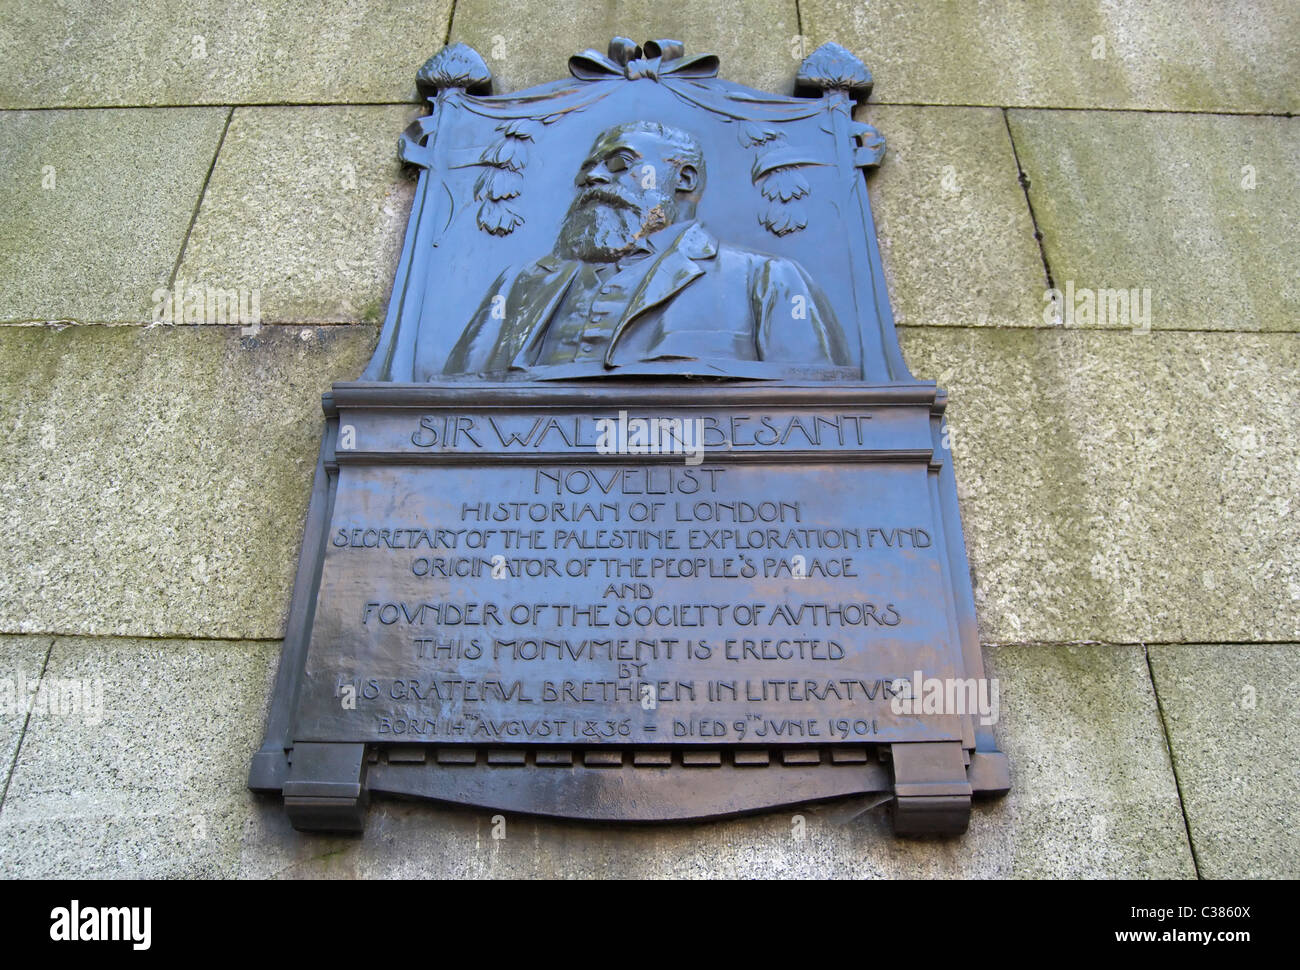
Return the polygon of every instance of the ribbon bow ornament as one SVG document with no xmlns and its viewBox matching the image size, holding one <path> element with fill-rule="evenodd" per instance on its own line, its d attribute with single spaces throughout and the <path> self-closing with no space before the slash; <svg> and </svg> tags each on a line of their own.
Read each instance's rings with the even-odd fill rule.
<svg viewBox="0 0 1300 970">
<path fill-rule="evenodd" d="M 665 39 L 647 41 L 642 47 L 626 37 L 616 37 L 611 40 L 607 56 L 589 48 L 569 58 L 569 70 L 574 77 L 586 81 L 605 80 L 619 78 L 634 80 L 645 78 L 656 80 L 670 76 L 686 79 L 717 77 L 719 58 L 711 53 L 684 57 L 684 45 L 681 41 Z"/>
</svg>

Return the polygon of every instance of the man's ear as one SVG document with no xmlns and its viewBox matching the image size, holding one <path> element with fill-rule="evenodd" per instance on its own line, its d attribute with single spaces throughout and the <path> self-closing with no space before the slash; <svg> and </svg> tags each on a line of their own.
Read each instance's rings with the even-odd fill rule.
<svg viewBox="0 0 1300 970">
<path fill-rule="evenodd" d="M 697 189 L 699 181 L 699 175 L 697 170 L 694 166 L 687 164 L 683 164 L 679 170 L 678 175 L 678 190 L 688 193 L 693 193 Z"/>
</svg>

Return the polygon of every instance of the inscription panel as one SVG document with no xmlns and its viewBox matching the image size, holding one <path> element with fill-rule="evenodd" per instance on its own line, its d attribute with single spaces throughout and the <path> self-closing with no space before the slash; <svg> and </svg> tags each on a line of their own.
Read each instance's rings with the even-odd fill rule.
<svg viewBox="0 0 1300 970">
<path fill-rule="evenodd" d="M 700 463 L 614 459 L 556 462 L 503 460 L 499 449 L 484 466 L 440 462 L 340 465 L 296 737 L 452 744 L 683 745 L 879 743 L 964 736 L 958 718 L 895 713 L 890 706 L 898 678 L 960 676 L 961 660 L 952 610 L 932 595 L 945 585 L 942 524 L 933 511 L 927 460 L 862 461 L 870 454 L 833 436 L 817 460 L 764 462 L 710 454 Z"/>
</svg>

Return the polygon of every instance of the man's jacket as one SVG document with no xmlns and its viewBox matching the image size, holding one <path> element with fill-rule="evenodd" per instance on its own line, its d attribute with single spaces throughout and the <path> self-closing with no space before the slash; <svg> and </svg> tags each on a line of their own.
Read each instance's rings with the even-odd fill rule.
<svg viewBox="0 0 1300 970">
<path fill-rule="evenodd" d="M 681 372 L 716 374 L 746 370 L 733 362 L 765 362 L 796 365 L 841 365 L 849 363 L 844 335 L 827 301 L 800 266 L 791 260 L 722 244 L 698 223 L 691 221 L 649 258 L 652 264 L 617 316 L 603 358 L 588 365 L 593 372 L 616 373 L 618 368 L 650 363 L 681 362 Z M 551 255 L 520 269 L 507 269 L 494 283 L 443 367 L 446 374 L 491 374 L 534 369 L 546 331 L 583 263 Z"/>
</svg>

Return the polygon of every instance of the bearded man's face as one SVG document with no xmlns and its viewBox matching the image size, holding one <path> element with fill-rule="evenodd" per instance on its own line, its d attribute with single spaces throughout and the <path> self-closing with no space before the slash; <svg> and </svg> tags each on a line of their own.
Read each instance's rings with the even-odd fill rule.
<svg viewBox="0 0 1300 970">
<path fill-rule="evenodd" d="M 677 165 L 664 157 L 672 148 L 652 133 L 615 131 L 599 139 L 580 170 L 577 180 L 578 192 L 565 217 L 557 248 L 559 255 L 589 262 L 612 262 L 634 251 L 637 241 L 677 221 L 677 203 L 675 197 L 679 175 Z"/>
</svg>

